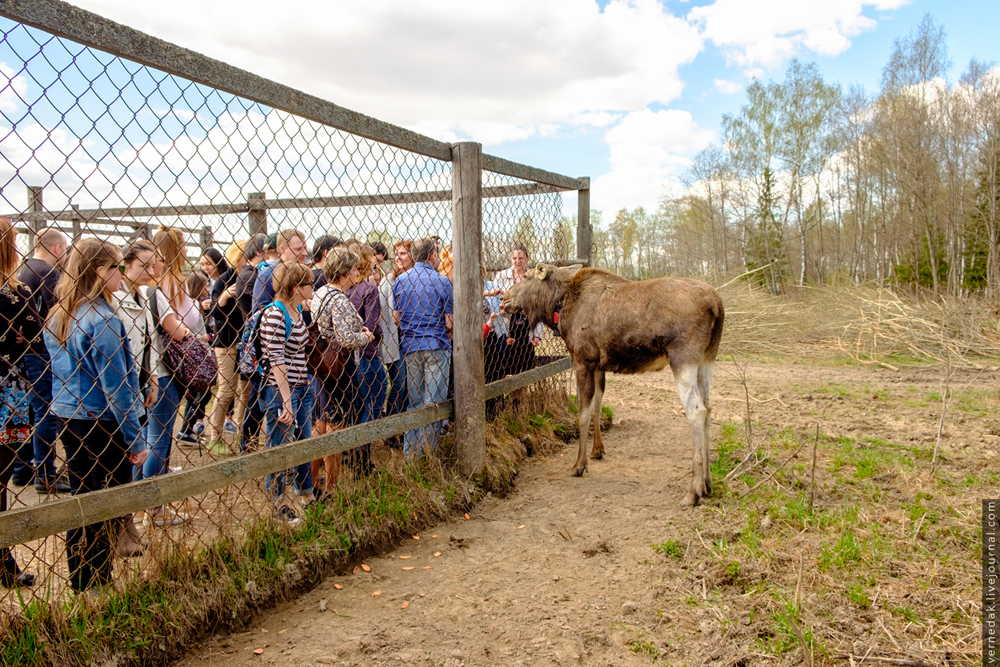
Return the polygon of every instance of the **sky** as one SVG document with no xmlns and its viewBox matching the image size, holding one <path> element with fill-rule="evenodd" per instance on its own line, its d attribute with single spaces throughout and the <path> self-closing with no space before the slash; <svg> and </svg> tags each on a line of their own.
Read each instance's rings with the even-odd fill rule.
<svg viewBox="0 0 1000 667">
<path fill-rule="evenodd" d="M 75 0 L 76 5 L 158 37 L 352 109 L 446 141 L 479 141 L 488 153 L 566 175 L 591 177 L 591 205 L 611 218 L 619 208 L 656 207 L 661 198 L 682 191 L 681 179 L 696 152 L 719 140 L 722 113 L 736 114 L 745 100 L 745 88 L 754 78 L 780 80 L 791 58 L 817 63 L 827 82 L 858 83 L 874 91 L 895 39 L 905 36 L 927 13 L 946 29 L 952 80 L 957 80 L 970 58 L 1000 62 L 1000 49 L 993 33 L 1000 22 L 1000 3 L 995 0 L 615 0 L 345 0 L 262 2 L 255 0 L 174 0 L 166 12 L 162 4 L 127 0 Z"/>
</svg>

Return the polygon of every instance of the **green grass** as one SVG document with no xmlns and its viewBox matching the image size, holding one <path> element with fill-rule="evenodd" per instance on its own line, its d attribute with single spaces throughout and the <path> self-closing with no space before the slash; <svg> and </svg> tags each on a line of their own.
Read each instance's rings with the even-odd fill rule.
<svg viewBox="0 0 1000 667">
<path fill-rule="evenodd" d="M 677 559 L 683 558 L 683 548 L 677 540 L 673 539 L 669 539 L 659 544 L 655 544 L 651 547 L 656 553 Z"/>
<path fill-rule="evenodd" d="M 851 529 L 845 529 L 835 543 L 823 545 L 819 558 L 820 570 L 825 571 L 835 568 L 843 568 L 860 560 L 862 556 L 862 546 Z"/>
</svg>

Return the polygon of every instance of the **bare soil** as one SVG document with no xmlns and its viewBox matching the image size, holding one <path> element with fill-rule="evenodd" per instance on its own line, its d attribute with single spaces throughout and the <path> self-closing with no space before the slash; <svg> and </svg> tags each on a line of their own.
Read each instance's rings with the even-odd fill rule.
<svg viewBox="0 0 1000 667">
<path fill-rule="evenodd" d="M 920 589 L 899 573 L 874 570 L 864 587 L 871 605 L 853 604 L 844 596 L 842 579 L 854 577 L 853 570 L 822 569 L 819 548 L 840 533 L 787 529 L 778 512 L 760 524 L 767 505 L 736 512 L 742 494 L 757 495 L 744 481 L 734 480 L 697 509 L 678 506 L 691 479 L 691 439 L 669 371 L 640 376 L 609 376 L 605 403 L 614 409 L 614 426 L 605 436 L 606 459 L 591 462 L 584 478 L 566 477 L 576 451 L 576 440 L 549 456 L 525 460 L 513 495 L 488 499 L 473 512 L 416 535 L 391 552 L 358 563 L 260 617 L 243 633 L 214 637 L 178 665 L 439 665 L 448 667 L 510 665 L 706 665 L 801 664 L 804 656 L 798 644 L 781 649 L 775 639 L 783 591 L 800 599 L 801 620 L 818 663 L 848 665 L 848 653 L 935 664 L 963 663 L 978 650 L 977 615 L 979 590 L 974 559 L 955 546 L 955 565 L 935 551 L 911 557 L 896 549 L 901 568 L 933 570 Z M 894 371 L 872 366 L 820 366 L 782 362 L 753 362 L 745 370 L 753 421 L 758 432 L 810 434 L 818 426 L 832 438 L 872 438 L 931 451 L 940 423 L 943 368 Z M 957 479 L 995 472 L 1000 441 L 996 370 L 963 370 L 950 380 L 952 389 L 977 392 L 979 403 L 965 410 L 953 405 L 945 422 L 940 469 Z M 719 439 L 723 422 L 742 424 L 748 403 L 734 362 L 718 362 L 713 390 L 713 439 Z M 901 497 L 860 507 L 862 521 L 882 522 L 905 499 L 934 485 L 917 470 L 878 482 Z M 752 511 L 764 542 L 754 567 L 734 572 L 725 555 L 726 539 L 734 540 Z M 823 455 L 815 491 L 818 505 L 853 503 L 851 488 L 842 494 L 829 456 Z M 975 526 L 976 494 L 997 495 L 989 486 L 971 491 L 965 503 L 952 499 L 960 535 Z M 788 454 L 774 444 L 772 461 L 759 471 L 782 472 L 762 484 L 777 491 L 803 482 L 777 468 Z M 922 519 L 913 532 L 914 549 L 935 539 Z M 650 547 L 673 540 L 679 553 L 666 556 Z M 900 533 L 908 545 L 914 526 L 903 515 Z M 808 468 L 811 445 L 795 459 L 799 469 Z M 927 598 L 920 604 L 907 601 L 911 594 Z M 914 612 L 893 612 L 908 603 Z"/>
</svg>

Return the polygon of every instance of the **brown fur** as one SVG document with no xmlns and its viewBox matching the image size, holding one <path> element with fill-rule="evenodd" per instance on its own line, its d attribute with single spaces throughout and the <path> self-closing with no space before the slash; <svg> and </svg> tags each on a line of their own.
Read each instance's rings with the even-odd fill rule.
<svg viewBox="0 0 1000 667">
<path fill-rule="evenodd" d="M 562 336 L 573 361 L 577 379 L 581 426 L 580 454 L 571 473 L 582 476 L 587 464 L 585 443 L 589 419 L 594 420 L 594 459 L 604 456 L 599 427 L 605 372 L 634 373 L 658 370 L 669 364 L 675 376 L 694 439 L 695 467 L 692 489 L 685 498 L 685 504 L 694 504 L 711 489 L 708 467 L 709 388 L 712 368 L 720 343 L 724 319 L 724 307 L 716 290 L 706 283 L 692 279 L 671 277 L 635 282 L 599 269 L 540 265 L 504 295 L 504 311 L 513 312 L 523 310 L 532 326 L 542 322 Z M 558 326 L 552 314 L 559 312 Z"/>
</svg>

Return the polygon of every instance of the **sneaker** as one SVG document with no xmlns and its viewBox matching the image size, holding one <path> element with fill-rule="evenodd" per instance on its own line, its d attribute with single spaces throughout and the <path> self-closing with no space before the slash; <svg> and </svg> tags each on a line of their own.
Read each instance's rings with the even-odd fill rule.
<svg viewBox="0 0 1000 667">
<path fill-rule="evenodd" d="M 190 516 L 186 514 L 177 512 L 169 507 L 161 507 L 156 509 L 148 510 L 143 520 L 143 525 L 148 527 L 150 525 L 158 527 L 180 525 L 190 521 Z"/>
<path fill-rule="evenodd" d="M 302 521 L 288 505 L 282 505 L 276 510 L 275 519 L 279 522 L 290 527 L 297 527 Z"/>
<path fill-rule="evenodd" d="M 209 453 L 219 457 L 231 456 L 232 452 L 228 445 L 222 440 L 211 440 L 206 447 Z"/>
<path fill-rule="evenodd" d="M 196 437 L 200 436 L 205 430 L 205 424 L 201 421 L 197 421 L 192 428 L 192 434 Z"/>
<path fill-rule="evenodd" d="M 167 470 L 170 473 L 176 473 L 181 471 L 182 470 L 182 466 L 177 466 L 173 467 L 168 467 Z"/>
<path fill-rule="evenodd" d="M 234 434 L 238 433 L 238 427 L 236 423 L 231 419 L 227 418 L 224 425 L 224 433 Z"/>
<path fill-rule="evenodd" d="M 192 446 L 196 446 L 198 443 L 198 438 L 190 433 L 182 432 L 177 435 L 176 439 L 180 445 Z"/>
</svg>

